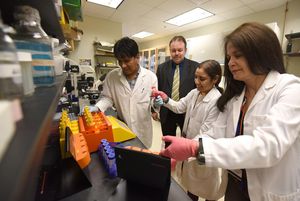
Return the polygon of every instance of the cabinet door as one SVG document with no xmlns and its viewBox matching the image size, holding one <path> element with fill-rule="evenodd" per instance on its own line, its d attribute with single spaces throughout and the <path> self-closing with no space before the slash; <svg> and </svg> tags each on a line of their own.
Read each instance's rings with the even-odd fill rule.
<svg viewBox="0 0 300 201">
<path fill-rule="evenodd" d="M 148 69 L 149 69 L 149 51 L 148 50 L 144 50 L 143 53 L 143 65 L 142 66 Z"/>
<path fill-rule="evenodd" d="M 164 48 L 158 48 L 157 53 L 157 59 L 158 57 L 157 61 L 157 65 L 164 63 L 166 61 L 167 53 L 166 47 L 162 47 Z"/>
<path fill-rule="evenodd" d="M 140 66 L 144 67 L 156 73 L 156 72 L 158 65 L 170 59 L 170 58 L 167 53 L 167 47 L 164 46 L 164 47 L 149 49 L 142 50 L 140 54 Z"/>
<path fill-rule="evenodd" d="M 170 60 L 170 57 L 167 51 L 168 51 L 167 48 L 168 47 L 160 47 L 162 48 L 157 48 L 157 55 L 156 70 L 158 66 L 159 65 L 165 62 L 166 61 Z"/>
<path fill-rule="evenodd" d="M 149 61 L 149 70 L 150 70 L 155 73 L 156 71 L 156 62 L 157 60 L 156 49 L 152 49 L 150 50 Z"/>
</svg>

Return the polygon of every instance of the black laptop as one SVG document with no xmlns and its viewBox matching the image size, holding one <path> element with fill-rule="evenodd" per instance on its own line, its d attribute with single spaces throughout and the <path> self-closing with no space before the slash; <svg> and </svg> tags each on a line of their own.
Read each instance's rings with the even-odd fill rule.
<svg viewBox="0 0 300 201">
<path fill-rule="evenodd" d="M 132 186 L 135 186 L 135 191 L 140 191 L 143 198 L 147 197 L 153 200 L 167 200 L 170 186 L 171 171 L 171 167 L 170 159 L 165 157 L 150 153 L 143 152 L 120 147 L 115 147 L 116 158 L 117 172 L 118 177 L 122 178 L 126 180 L 127 189 L 132 189 Z M 146 198 L 141 200 L 147 200 Z M 128 191 L 126 194 L 128 195 Z"/>
</svg>

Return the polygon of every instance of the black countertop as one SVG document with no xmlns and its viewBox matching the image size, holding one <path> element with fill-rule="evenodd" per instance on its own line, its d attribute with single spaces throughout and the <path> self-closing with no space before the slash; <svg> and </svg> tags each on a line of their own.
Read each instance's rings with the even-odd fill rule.
<svg viewBox="0 0 300 201">
<path fill-rule="evenodd" d="M 54 177 L 47 175 L 45 169 L 49 168 L 56 157 L 59 144 L 54 146 L 49 146 L 49 137 L 55 139 L 54 135 L 49 133 L 53 124 L 53 119 L 61 93 L 63 87 L 66 79 L 66 75 L 62 75 L 55 78 L 55 85 L 51 87 L 36 88 L 35 93 L 31 96 L 25 97 L 22 101 L 22 107 L 24 118 L 17 123 L 15 134 L 0 162 L 0 200 L 10 201 L 55 200 L 61 199 L 62 200 L 82 201 L 86 200 L 95 201 L 117 201 L 126 200 L 131 201 L 156 200 L 153 191 L 147 189 L 143 189 L 138 186 L 134 188 L 124 180 L 119 178 L 110 178 L 96 152 L 91 155 L 91 163 L 83 171 L 79 168 L 75 168 L 79 177 L 73 177 L 71 169 L 77 165 L 72 159 L 65 160 L 61 161 L 59 166 L 62 167 L 63 171 L 58 171 L 58 167 L 54 166 L 54 171 L 59 172 L 60 177 Z M 170 201 L 189 201 L 190 199 L 179 185 L 172 179 L 168 197 Z M 75 194 L 67 188 L 64 188 L 63 184 L 74 181 L 82 184 Z M 144 147 L 138 139 L 136 139 L 126 142 L 131 145 Z M 55 186 L 55 189 L 48 188 L 48 183 L 52 179 L 53 182 L 50 186 Z M 45 184 L 41 183 L 44 175 L 47 178 Z M 38 193 L 45 196 L 36 196 Z M 48 163 L 45 163 L 45 158 Z"/>
<path fill-rule="evenodd" d="M 160 200 L 160 195 L 158 195 L 160 192 L 154 189 L 147 188 L 146 186 L 142 186 L 137 184 L 129 183 L 126 180 L 118 178 L 110 178 L 96 152 L 91 155 L 91 162 L 88 167 L 84 169 L 84 172 L 90 182 L 91 182 L 92 186 L 72 195 L 65 198 L 61 199 L 61 201 L 122 201 L 155 201 Z M 168 197 L 168 201 L 190 201 L 190 199 L 185 192 L 174 179 L 171 179 L 171 183 Z M 124 146 L 129 145 L 141 147 L 145 147 L 137 138 L 126 142 L 125 141 Z"/>
</svg>

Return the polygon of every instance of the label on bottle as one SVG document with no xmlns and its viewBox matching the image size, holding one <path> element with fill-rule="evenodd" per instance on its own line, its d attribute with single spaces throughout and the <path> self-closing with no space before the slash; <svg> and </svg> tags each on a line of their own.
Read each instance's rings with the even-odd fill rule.
<svg viewBox="0 0 300 201">
<path fill-rule="evenodd" d="M 1 51 L 0 57 L 0 61 L 5 62 L 13 62 L 11 61 L 15 62 L 16 57 L 15 53 L 7 51 Z"/>
<path fill-rule="evenodd" d="M 4 64 L 0 64 L 0 78 L 13 78 L 16 84 L 20 84 L 22 83 L 21 74 L 21 69 L 19 64 L 15 64 L 5 63 Z"/>
<path fill-rule="evenodd" d="M 30 52 L 32 56 L 32 67 L 33 81 L 36 87 L 37 86 L 50 86 L 54 84 L 54 74 L 55 76 L 54 67 L 54 62 L 53 58 L 51 45 L 48 43 L 44 43 L 41 41 L 28 41 L 16 40 L 15 43 L 18 50 L 21 50 L 26 52 Z"/>
</svg>

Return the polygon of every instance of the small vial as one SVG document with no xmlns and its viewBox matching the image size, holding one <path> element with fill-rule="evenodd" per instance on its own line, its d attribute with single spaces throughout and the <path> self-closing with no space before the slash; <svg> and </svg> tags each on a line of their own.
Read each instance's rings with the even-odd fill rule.
<svg viewBox="0 0 300 201">
<path fill-rule="evenodd" d="M 112 147 L 108 144 L 104 146 L 104 150 L 106 154 L 110 153 L 112 148 L 110 148 Z"/>
<path fill-rule="evenodd" d="M 101 148 L 102 149 L 107 145 L 109 144 L 107 140 L 106 139 L 102 139 L 100 142 Z"/>
<path fill-rule="evenodd" d="M 110 154 L 109 152 L 108 159 L 108 167 L 109 175 L 112 176 L 116 176 L 116 168 L 115 155 L 112 151 Z"/>
<path fill-rule="evenodd" d="M 100 153 L 100 155 L 104 160 L 104 153 L 105 155 L 104 151 L 104 147 L 109 144 L 107 140 L 106 139 L 102 139 L 100 145 L 99 149 Z"/>
<path fill-rule="evenodd" d="M 108 167 L 108 156 L 110 152 L 111 154 L 111 149 L 112 149 L 110 145 L 106 145 L 104 148 L 104 162 L 106 167 Z"/>
<path fill-rule="evenodd" d="M 107 139 L 102 139 L 101 142 L 102 143 L 108 142 Z"/>
<path fill-rule="evenodd" d="M 114 163 L 115 163 L 115 154 L 112 152 L 111 151 L 108 155 L 108 162 L 109 168 L 112 168 Z"/>
</svg>

